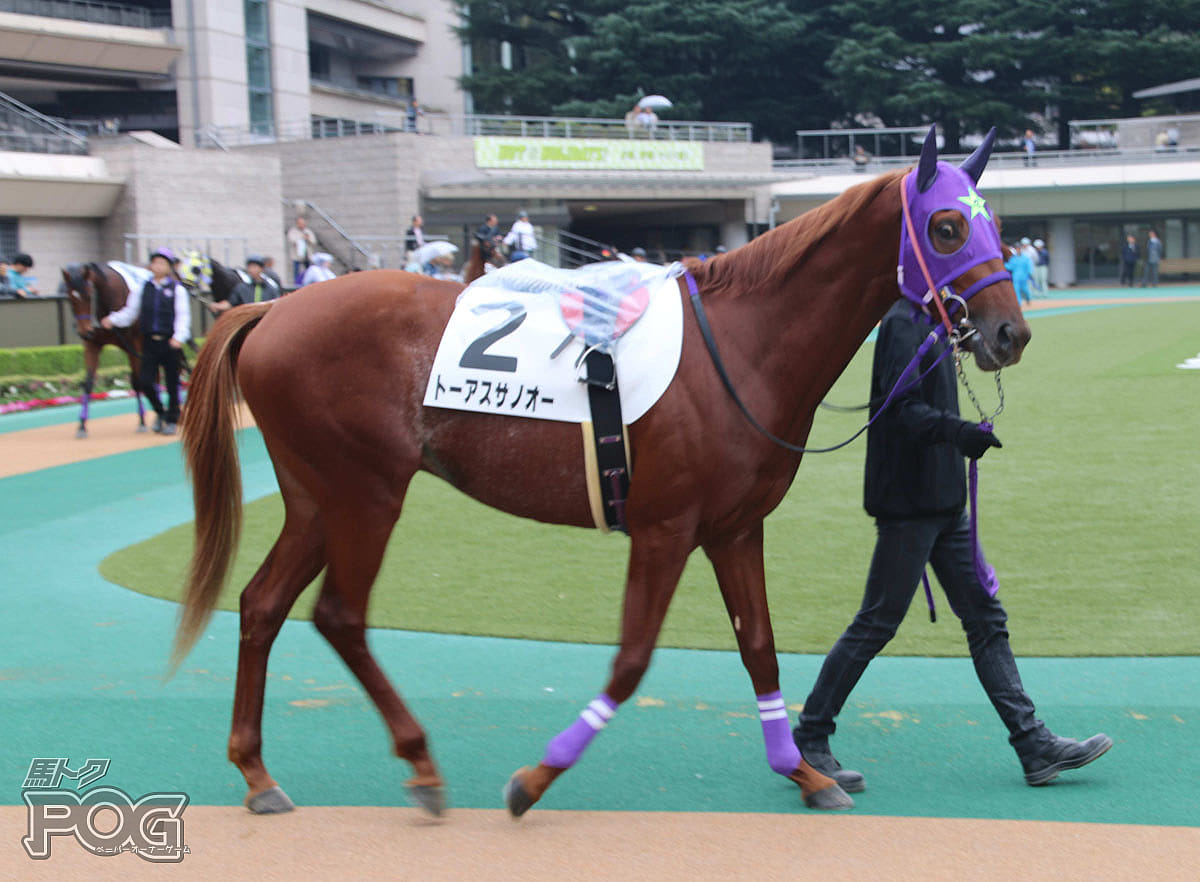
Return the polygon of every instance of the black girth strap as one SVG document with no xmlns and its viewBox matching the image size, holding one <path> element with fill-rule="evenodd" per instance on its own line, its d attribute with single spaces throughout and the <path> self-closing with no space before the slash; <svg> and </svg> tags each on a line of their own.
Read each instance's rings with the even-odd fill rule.
<svg viewBox="0 0 1200 882">
<path fill-rule="evenodd" d="M 630 480 L 630 473 L 615 366 L 611 355 L 592 348 L 585 355 L 586 376 L 583 380 L 587 385 L 604 521 L 610 529 L 628 533 L 625 512 L 625 507 Z"/>
</svg>

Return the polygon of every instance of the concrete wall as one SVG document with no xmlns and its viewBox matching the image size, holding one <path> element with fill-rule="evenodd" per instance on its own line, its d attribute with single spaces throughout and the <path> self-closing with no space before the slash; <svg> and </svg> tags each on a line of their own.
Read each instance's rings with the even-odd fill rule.
<svg viewBox="0 0 1200 882">
<path fill-rule="evenodd" d="M 196 128 L 209 125 L 246 127 L 249 122 L 249 104 L 243 0 L 172 0 L 172 13 L 176 39 L 184 48 L 184 56 L 175 65 L 181 143 L 193 145 Z M 271 13 L 274 17 L 279 2 L 271 3 Z"/>
<path fill-rule="evenodd" d="M 18 223 L 18 235 L 21 250 L 29 254 L 35 261 L 33 272 L 39 293 L 46 295 L 55 293 L 61 279 L 60 268 L 70 263 L 96 259 L 101 254 L 101 221 L 89 218 L 33 217 L 21 217 Z"/>
<path fill-rule="evenodd" d="M 460 24 L 460 17 L 455 3 L 450 0 L 426 0 L 421 10 L 426 22 L 426 40 L 417 55 L 398 66 L 399 75 L 413 78 L 415 96 L 426 110 L 457 115 L 465 112 L 464 97 L 457 84 L 457 78 L 463 74 L 463 47 L 453 28 Z"/>
<path fill-rule="evenodd" d="M 284 254 L 284 234 L 279 211 L 282 195 L 280 160 L 269 153 L 246 151 L 232 152 L 192 149 L 160 149 L 128 140 L 97 145 L 97 152 L 105 158 L 112 172 L 126 176 L 126 188 L 112 215 L 102 224 L 101 252 L 107 259 L 125 257 L 125 233 L 140 236 L 133 260 L 144 261 L 149 248 L 164 244 L 177 248 L 187 246 L 210 250 L 215 257 L 240 263 L 248 253 L 270 254 L 281 260 Z"/>
</svg>

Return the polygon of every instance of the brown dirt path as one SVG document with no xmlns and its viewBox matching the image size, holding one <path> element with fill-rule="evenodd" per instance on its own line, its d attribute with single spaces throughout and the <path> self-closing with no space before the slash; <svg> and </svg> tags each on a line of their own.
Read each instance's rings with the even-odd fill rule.
<svg viewBox="0 0 1200 882">
<path fill-rule="evenodd" d="M 579 878 L 639 880 L 858 880 L 980 882 L 1139 880 L 1194 882 L 1200 862 L 1200 829 L 1188 828 L 959 819 L 925 819 L 816 814 L 752 814 L 534 811 L 517 823 L 500 810 L 453 810 L 441 821 L 428 821 L 415 809 L 359 808 L 303 808 L 285 816 L 255 817 L 241 808 L 193 806 L 184 810 L 185 840 L 191 851 L 180 864 L 160 869 L 127 854 L 104 858 L 90 855 L 69 838 L 55 839 L 49 861 L 30 861 L 18 843 L 25 830 L 25 806 L 2 806 L 0 820 L 0 877 L 34 880 L 82 879 L 120 882 L 148 877 L 193 880 L 254 878 L 257 882 L 344 878 L 419 880 L 551 880 Z"/>
<path fill-rule="evenodd" d="M 178 442 L 179 436 L 163 436 L 152 432 L 136 433 L 136 414 L 123 414 L 88 420 L 89 438 L 75 439 L 76 422 L 0 434 L 0 478 L 140 449 L 155 447 Z M 254 425 L 249 409 L 242 404 L 240 416 L 242 426 Z M 153 425 L 153 413 L 147 417 L 147 425 Z"/>
</svg>

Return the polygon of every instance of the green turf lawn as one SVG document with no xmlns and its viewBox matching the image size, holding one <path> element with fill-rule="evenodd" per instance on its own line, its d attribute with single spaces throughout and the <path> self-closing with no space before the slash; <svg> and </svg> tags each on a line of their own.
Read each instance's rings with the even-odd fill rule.
<svg viewBox="0 0 1200 882">
<path fill-rule="evenodd" d="M 1021 364 L 1003 373 L 1008 408 L 996 423 L 1004 447 L 981 460 L 982 537 L 991 562 L 997 567 L 1016 651 L 1025 655 L 1178 655 L 1200 651 L 1200 445 L 1200 372 L 1176 370 L 1175 363 L 1200 351 L 1200 303 L 1114 308 L 1034 319 L 1034 339 Z M 372 598 L 370 620 L 373 626 L 585 642 L 615 643 L 628 539 L 522 520 L 485 508 L 423 473 L 414 482 Z M 840 452 L 807 457 L 788 497 L 766 523 L 766 570 L 778 649 L 789 652 L 825 652 L 856 611 L 873 543 L 873 524 L 860 507 L 864 440 Z M 693 554 L 668 617 L 660 645 L 731 650 L 736 646 L 707 559 Z M 163 579 L 163 573 L 180 573 L 190 554 L 190 524 L 111 555 L 100 566 L 105 578 L 151 595 L 178 597 L 181 579 Z M 220 607 L 236 610 L 238 593 L 269 549 L 283 520 L 280 498 L 275 495 L 248 505 L 240 554 Z M 962 633 L 939 592 L 940 621 L 931 625 L 919 595 L 888 653 L 910 655 L 965 655 Z M 872 346 L 866 345 L 831 393 L 828 400 L 855 405 L 866 398 Z M 819 445 L 841 440 L 858 427 L 860 416 L 821 411 L 811 441 Z M 985 403 L 996 400 L 991 378 L 969 367 L 969 375 Z M 307 618 L 316 591 L 310 586 L 294 614 Z"/>
</svg>

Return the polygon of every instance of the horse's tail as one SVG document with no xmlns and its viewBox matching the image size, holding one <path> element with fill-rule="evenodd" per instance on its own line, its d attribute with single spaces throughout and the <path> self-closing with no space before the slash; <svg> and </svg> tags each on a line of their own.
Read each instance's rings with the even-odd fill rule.
<svg viewBox="0 0 1200 882">
<path fill-rule="evenodd" d="M 229 311 L 215 326 L 196 360 L 180 430 L 187 470 L 192 480 L 195 516 L 195 548 L 190 564 L 183 606 L 171 658 L 171 674 L 175 671 L 191 649 L 207 623 L 227 576 L 240 533 L 242 493 L 240 467 L 235 436 L 239 395 L 236 374 L 237 361 L 245 337 L 271 307 L 270 301 Z"/>
</svg>

